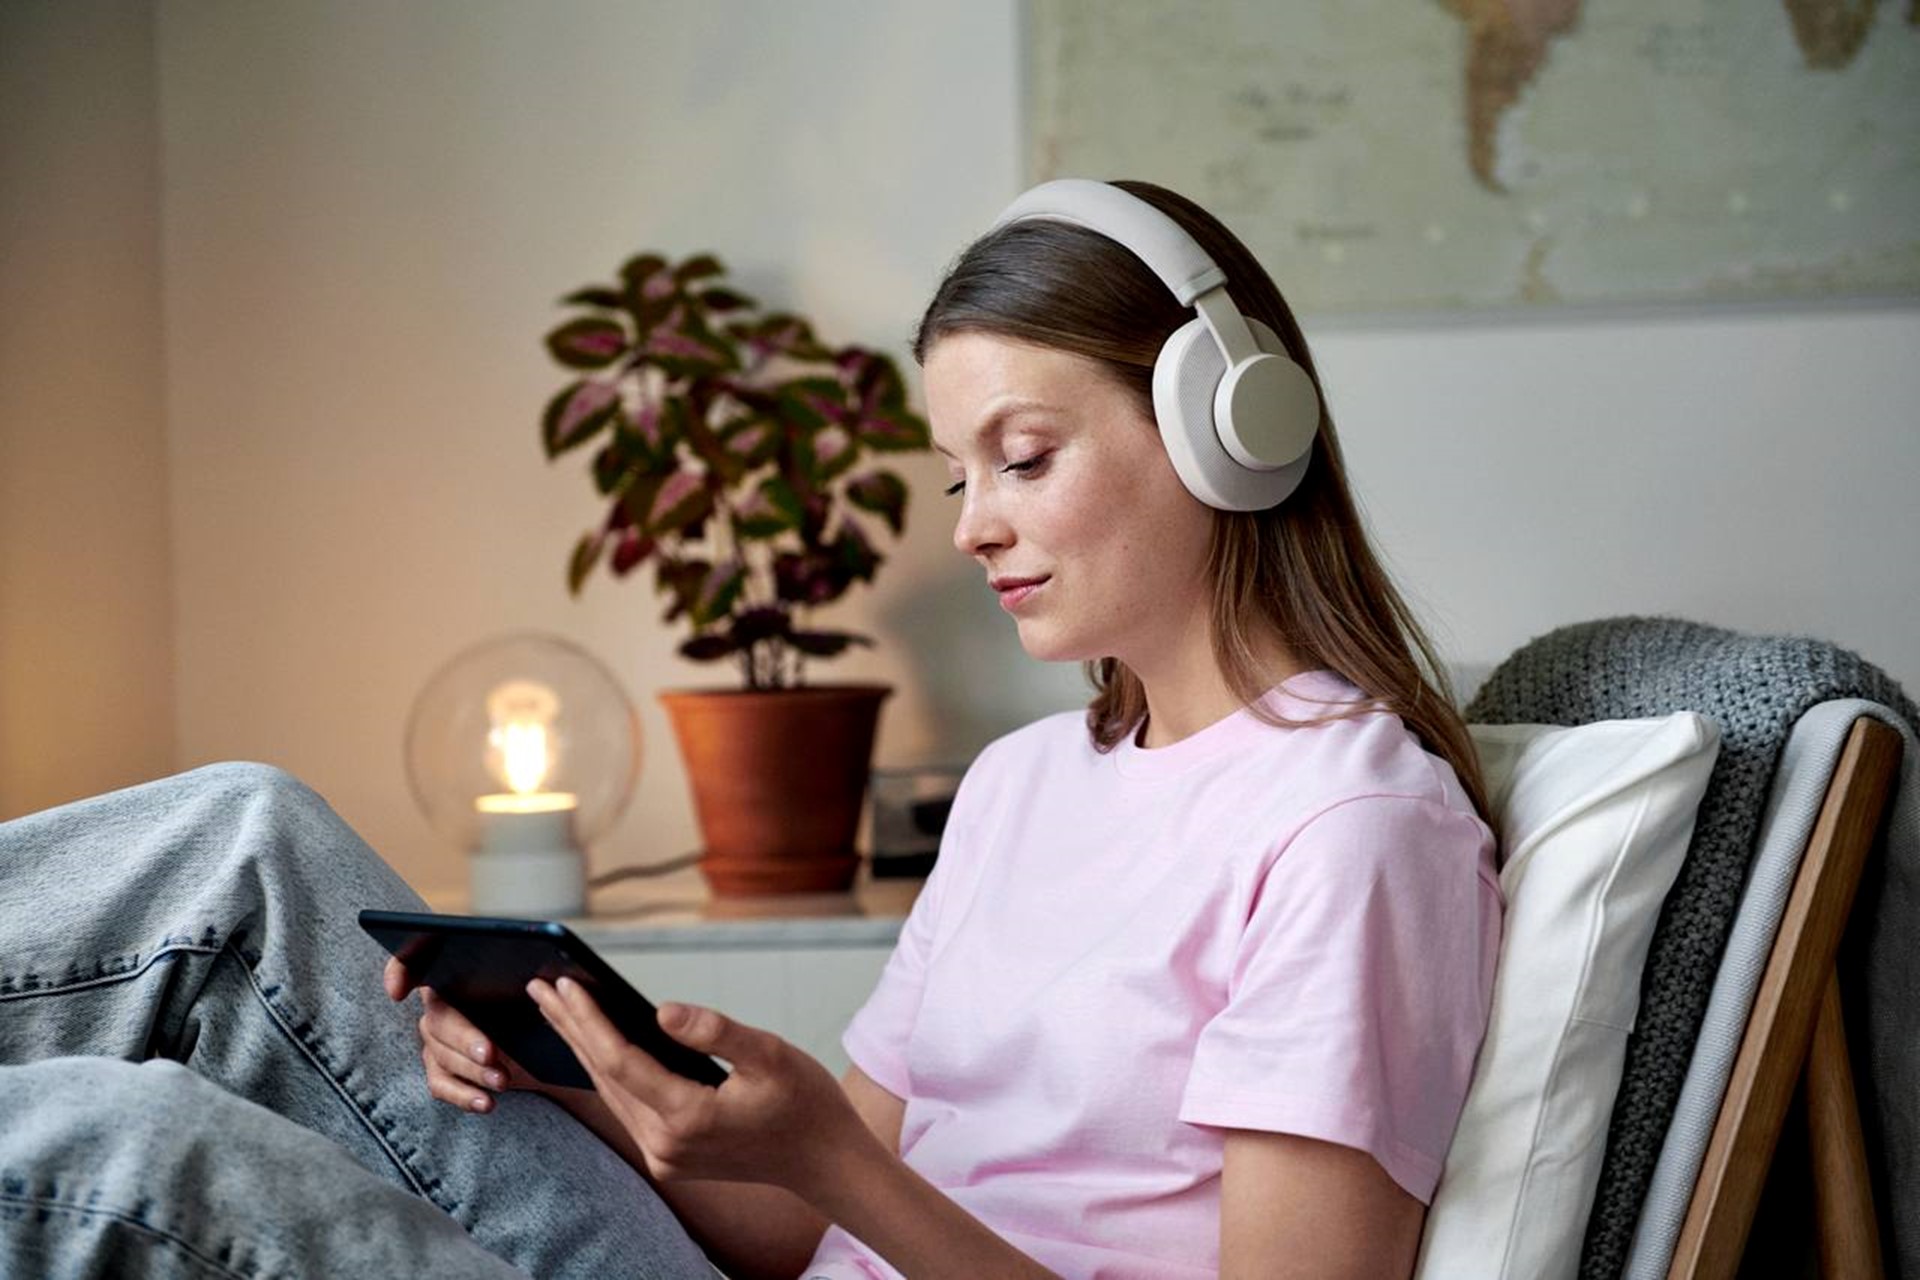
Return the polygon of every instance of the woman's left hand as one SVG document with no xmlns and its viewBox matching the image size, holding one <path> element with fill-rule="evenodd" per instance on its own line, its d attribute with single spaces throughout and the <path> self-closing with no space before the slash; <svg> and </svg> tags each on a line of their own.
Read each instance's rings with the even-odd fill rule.
<svg viewBox="0 0 1920 1280">
<path fill-rule="evenodd" d="M 717 1089 L 680 1077 L 624 1038 L 581 985 L 563 976 L 556 985 L 537 979 L 526 988 L 548 1021 L 567 1042 L 593 1080 L 600 1097 L 642 1150 L 650 1177 L 662 1181 L 710 1179 L 771 1183 L 799 1193 L 825 1174 L 836 1152 L 848 1143 L 871 1136 L 837 1082 L 819 1062 L 774 1034 L 732 1021 L 712 1009 L 665 1003 L 657 1011 L 662 1030 L 687 1047 L 727 1059 L 734 1070 Z"/>
</svg>

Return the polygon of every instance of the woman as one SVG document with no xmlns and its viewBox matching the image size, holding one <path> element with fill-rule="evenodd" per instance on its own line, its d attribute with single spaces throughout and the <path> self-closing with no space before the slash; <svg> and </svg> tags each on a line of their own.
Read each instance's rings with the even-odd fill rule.
<svg viewBox="0 0 1920 1280">
<path fill-rule="evenodd" d="M 43 1152 L 0 1141 L 0 1203 L 145 1205 L 107 1220 L 146 1251 L 217 1249 L 179 1202 L 246 1166 L 227 1249 L 374 1273 L 381 1247 L 411 1270 L 482 1271 L 495 1260 L 393 1183 L 443 1208 L 481 1247 L 537 1274 L 698 1274 L 681 1226 L 733 1276 L 1406 1275 L 1485 1026 L 1501 913 L 1478 766 L 1429 648 L 1366 544 L 1299 328 L 1258 263 L 1207 213 L 1163 188 L 1125 183 L 1041 187 L 963 255 L 936 293 L 915 338 L 934 435 L 955 479 L 955 543 L 995 584 L 1029 654 L 1086 663 L 1097 692 L 1088 712 L 1050 716 L 989 745 L 962 782 L 935 870 L 872 997 L 848 1028 L 843 1082 L 781 1040 L 710 1011 L 663 1005 L 663 1028 L 736 1068 L 718 1091 L 673 1078 L 620 1038 L 572 983 L 530 991 L 594 1076 L 597 1091 L 538 1090 L 451 1008 L 422 991 L 419 1047 L 434 1108 L 403 1078 L 394 1018 L 367 1005 L 353 911 L 411 897 L 312 794 L 284 776 L 239 765 L 120 793 L 0 828 L 29 885 L 85 875 L 90 897 L 69 924 L 82 935 L 163 940 L 77 949 L 55 914 L 0 986 L 0 1061 L 79 1053 L 181 1060 L 197 1073 L 71 1059 L 0 1069 L 0 1090 L 29 1102 L 87 1091 L 166 1153 L 160 1168 L 50 1191 L 31 1172 L 112 1160 L 114 1136 L 50 1121 Z M 97 850 L 115 839 L 135 846 L 101 912 Z M 0 1230 L 67 1249 L 84 1235 L 0 1221 Z M 547 1104 L 557 1101 L 607 1142 L 593 1143 Z M 274 1181 L 296 1147 L 314 1170 Z M 405 973 L 388 966 L 387 994 L 408 997 Z M 1154 383 L 1170 335 L 1186 344 Z"/>
</svg>

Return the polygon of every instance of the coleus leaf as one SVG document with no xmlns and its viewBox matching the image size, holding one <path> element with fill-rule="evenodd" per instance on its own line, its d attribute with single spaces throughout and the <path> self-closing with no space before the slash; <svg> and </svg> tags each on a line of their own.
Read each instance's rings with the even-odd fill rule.
<svg viewBox="0 0 1920 1280">
<path fill-rule="evenodd" d="M 874 550 L 858 523 L 849 516 L 843 516 L 837 536 L 829 547 L 837 566 L 848 578 L 872 582 L 875 571 L 883 559 Z"/>
<path fill-rule="evenodd" d="M 599 317 L 581 317 L 559 326 L 546 336 L 546 346 L 558 362 L 569 367 L 583 369 L 603 368 L 616 360 L 628 350 L 629 344 L 626 328 L 616 321 Z"/>
<path fill-rule="evenodd" d="M 648 529 L 657 532 L 670 532 L 705 517 L 712 510 L 712 495 L 702 474 L 689 468 L 682 468 L 669 476 L 661 486 L 654 498 L 644 523 Z"/>
<path fill-rule="evenodd" d="M 642 535 L 637 528 L 628 527 L 615 548 L 610 561 L 610 568 L 618 576 L 625 577 L 654 550 L 656 543 L 653 538 Z"/>
<path fill-rule="evenodd" d="M 672 597 L 670 607 L 663 616 L 663 621 L 672 622 L 690 608 L 712 565 L 703 559 L 671 560 L 663 559 L 656 564 L 655 584 L 657 592 L 669 592 Z"/>
<path fill-rule="evenodd" d="M 657 495 L 671 474 L 652 474 L 631 468 L 622 480 L 622 485 L 617 494 L 617 503 L 624 511 L 626 525 L 644 528 L 647 516 L 652 510 Z"/>
<path fill-rule="evenodd" d="M 624 296 L 620 291 L 603 286 L 588 286 L 570 293 L 561 301 L 565 304 L 596 307 L 604 309 L 617 310 L 623 306 Z"/>
<path fill-rule="evenodd" d="M 677 447 L 685 440 L 689 409 L 680 397 L 669 397 L 663 400 L 644 403 L 623 437 L 636 457 L 644 459 L 649 471 L 670 472 L 677 464 Z"/>
<path fill-rule="evenodd" d="M 649 357 L 661 357 L 717 368 L 730 367 L 730 354 L 724 345 L 702 324 L 682 308 L 669 314 L 664 321 L 649 334 L 642 349 Z"/>
<path fill-rule="evenodd" d="M 607 539 L 605 533 L 595 533 L 582 536 L 576 544 L 570 557 L 567 582 L 570 595 L 578 596 L 588 575 L 600 556 Z"/>
<path fill-rule="evenodd" d="M 801 360 L 825 360 L 832 354 L 815 338 L 811 326 L 801 317 L 787 313 L 770 313 L 752 321 L 735 322 L 727 325 L 727 332 L 750 349 L 758 360 L 777 355 L 785 355 Z"/>
<path fill-rule="evenodd" d="M 649 293 L 648 286 L 667 266 L 665 258 L 655 253 L 642 253 L 629 258 L 619 270 L 624 287 L 623 302 L 630 309 L 651 296 L 659 296 L 659 289 Z M 670 274 L 666 279 L 668 287 L 666 291 L 671 292 L 672 282 Z"/>
<path fill-rule="evenodd" d="M 726 447 L 747 469 L 762 465 L 772 460 L 778 450 L 780 435 L 777 423 L 764 417 L 745 417 L 728 426 L 723 436 Z"/>
<path fill-rule="evenodd" d="M 867 414 L 882 408 L 891 409 L 905 408 L 906 387 L 893 360 L 880 353 L 869 351 L 867 360 L 856 369 L 852 389 Z"/>
<path fill-rule="evenodd" d="M 715 286 L 707 289 L 698 295 L 701 302 L 710 312 L 721 313 L 748 308 L 755 305 L 755 300 L 749 296 L 724 287 Z"/>
<path fill-rule="evenodd" d="M 654 400 L 646 400 L 633 418 L 633 428 L 650 451 L 657 451 L 662 447 L 663 431 L 663 417 L 677 405 L 677 401 L 669 401 L 664 404 Z"/>
<path fill-rule="evenodd" d="M 784 416 L 810 430 L 817 430 L 827 425 L 844 421 L 848 416 L 844 390 L 833 378 L 808 377 L 790 380 L 779 389 L 779 399 Z"/>
<path fill-rule="evenodd" d="M 817 488 L 825 488 L 831 481 L 852 468 L 858 460 L 859 451 L 853 436 L 842 426 L 835 424 L 821 429 L 807 441 L 807 452 L 812 458 L 812 481 Z"/>
<path fill-rule="evenodd" d="M 833 557 L 825 551 L 810 550 L 802 553 L 782 553 L 776 556 L 774 566 L 777 599 L 802 604 L 816 605 L 828 602 L 844 592 L 849 580 L 840 572 Z"/>
<path fill-rule="evenodd" d="M 834 354 L 833 359 L 839 378 L 846 387 L 857 389 L 869 370 L 879 362 L 878 354 L 858 346 L 847 346 Z"/>
<path fill-rule="evenodd" d="M 713 661 L 727 656 L 740 648 L 738 641 L 731 635 L 719 633 L 709 633 L 694 636 L 678 646 L 678 651 L 682 656 L 695 661 Z"/>
<path fill-rule="evenodd" d="M 673 268 L 673 279 L 683 285 L 696 280 L 724 274 L 725 269 L 716 256 L 710 253 L 701 253 L 688 258 Z"/>
<path fill-rule="evenodd" d="M 685 416 L 686 440 L 697 458 L 708 465 L 708 487 L 722 491 L 730 489 L 744 478 L 747 468 L 743 461 L 707 423 L 704 409 L 696 406 Z"/>
<path fill-rule="evenodd" d="M 797 528 L 803 523 L 806 512 L 804 502 L 793 486 L 783 477 L 774 474 L 763 481 L 758 492 L 786 523 L 786 527 Z"/>
<path fill-rule="evenodd" d="M 619 391 L 613 384 L 583 378 L 570 384 L 550 400 L 543 415 L 542 434 L 547 456 L 554 457 L 589 440 L 614 418 L 619 408 Z"/>
<path fill-rule="evenodd" d="M 924 420 L 902 408 L 865 418 L 859 422 L 856 432 L 862 444 L 878 452 L 901 452 L 923 450 L 929 446 L 930 440 L 928 428 Z"/>
<path fill-rule="evenodd" d="M 775 606 L 759 606 L 743 611 L 734 618 L 731 634 L 738 643 L 743 646 L 773 638 L 786 636 L 791 630 L 790 617 L 786 609 Z"/>
<path fill-rule="evenodd" d="M 903 532 L 904 514 L 908 496 L 905 482 L 898 474 L 888 471 L 880 470 L 867 473 L 849 482 L 846 489 L 847 498 L 856 506 L 882 516 L 896 538 Z"/>
<path fill-rule="evenodd" d="M 773 506 L 762 488 L 753 491 L 733 508 L 733 525 L 736 537 L 746 539 L 761 539 L 773 537 L 793 527 L 789 519 Z"/>
<path fill-rule="evenodd" d="M 712 567 L 700 585 L 690 608 L 690 619 L 696 627 L 703 627 L 727 615 L 743 589 L 746 577 L 745 564 L 737 557 L 732 557 Z"/>
<path fill-rule="evenodd" d="M 631 460 L 616 444 L 610 443 L 596 451 L 591 465 L 596 488 L 601 495 L 610 495 L 620 488 L 632 471 Z"/>
<path fill-rule="evenodd" d="M 870 647 L 874 644 L 871 638 L 859 634 L 842 632 L 796 631 L 786 636 L 786 643 L 798 650 L 813 656 L 830 657 L 842 653 L 851 643 Z"/>
</svg>

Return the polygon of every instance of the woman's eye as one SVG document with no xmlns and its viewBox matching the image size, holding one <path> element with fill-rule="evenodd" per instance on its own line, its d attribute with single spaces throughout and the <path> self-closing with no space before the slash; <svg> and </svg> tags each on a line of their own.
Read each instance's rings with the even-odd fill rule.
<svg viewBox="0 0 1920 1280">
<path fill-rule="evenodd" d="M 1002 470 L 1007 472 L 1030 473 L 1041 466 L 1050 454 L 1042 453 L 1032 458 L 1019 462 L 1007 464 Z M 955 496 L 964 490 L 964 482 L 957 482 L 944 491 L 945 496 Z"/>
</svg>

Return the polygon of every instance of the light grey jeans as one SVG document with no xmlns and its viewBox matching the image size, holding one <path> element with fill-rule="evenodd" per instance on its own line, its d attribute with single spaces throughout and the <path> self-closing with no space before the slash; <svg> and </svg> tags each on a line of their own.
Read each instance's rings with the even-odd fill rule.
<svg viewBox="0 0 1920 1280">
<path fill-rule="evenodd" d="M 419 900 L 315 792 L 282 770 L 224 763 L 0 824 L 0 1276 L 373 1277 L 713 1277 L 714 1270 L 639 1174 L 556 1105 L 532 1094 L 506 1094 L 491 1115 L 470 1115 L 428 1097 L 419 1057 L 417 997 L 394 1005 L 379 983 L 384 953 L 357 928 L 359 908 L 422 909 Z"/>
</svg>

